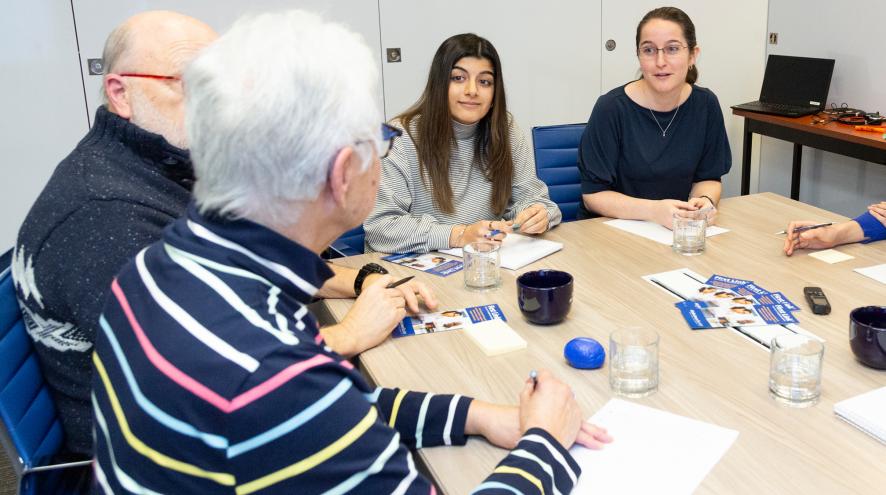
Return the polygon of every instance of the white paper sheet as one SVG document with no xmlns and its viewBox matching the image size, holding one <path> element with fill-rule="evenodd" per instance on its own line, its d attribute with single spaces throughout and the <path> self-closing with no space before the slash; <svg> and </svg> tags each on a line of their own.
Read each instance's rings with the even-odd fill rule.
<svg viewBox="0 0 886 495">
<path fill-rule="evenodd" d="M 824 250 L 809 253 L 809 256 L 818 259 L 827 263 L 832 264 L 853 259 L 855 257 L 833 249 Z"/>
<path fill-rule="evenodd" d="M 854 271 L 873 279 L 879 282 L 886 284 L 886 264 L 882 264 L 869 267 L 855 269 Z"/>
<path fill-rule="evenodd" d="M 563 248 L 563 244 L 561 243 L 544 239 L 517 234 L 509 234 L 503 241 L 500 249 L 501 267 L 512 270 L 517 270 L 548 255 L 555 253 Z M 438 250 L 443 253 L 459 257 L 463 257 L 463 252 L 461 248 Z"/>
<path fill-rule="evenodd" d="M 619 229 L 654 241 L 669 246 L 673 244 L 673 232 L 665 227 L 650 221 L 615 219 L 604 222 L 605 224 Z M 706 237 L 710 237 L 724 233 L 729 232 L 729 230 L 718 226 L 708 226 L 706 232 Z"/>
<path fill-rule="evenodd" d="M 834 412 L 843 419 L 882 442 L 886 445 L 886 386 L 836 403 L 834 407 Z"/>
<path fill-rule="evenodd" d="M 736 440 L 739 432 L 734 430 L 619 399 L 612 399 L 589 420 L 593 423 L 606 428 L 615 440 L 598 451 L 575 446 L 570 451 L 583 470 L 573 494 L 599 495 L 618 494 L 647 494 L 666 495 L 691 494 Z"/>
</svg>

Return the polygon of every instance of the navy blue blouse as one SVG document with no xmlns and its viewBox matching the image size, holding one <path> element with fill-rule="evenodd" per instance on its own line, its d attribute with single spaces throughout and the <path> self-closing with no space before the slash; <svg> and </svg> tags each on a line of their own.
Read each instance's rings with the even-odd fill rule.
<svg viewBox="0 0 886 495">
<path fill-rule="evenodd" d="M 647 199 L 672 199 L 687 200 L 693 184 L 700 181 L 719 180 L 731 167 L 731 153 L 725 130 L 723 115 L 717 97 L 708 89 L 694 85 L 690 96 L 678 109 L 668 112 L 655 112 L 632 101 L 621 86 L 600 97 L 596 103 L 581 140 L 579 154 L 582 194 L 611 190 L 633 197 Z M 597 215 L 588 211 L 581 202 L 578 218 L 589 218 Z M 666 136 L 662 136 L 662 128 L 667 130 Z"/>
</svg>

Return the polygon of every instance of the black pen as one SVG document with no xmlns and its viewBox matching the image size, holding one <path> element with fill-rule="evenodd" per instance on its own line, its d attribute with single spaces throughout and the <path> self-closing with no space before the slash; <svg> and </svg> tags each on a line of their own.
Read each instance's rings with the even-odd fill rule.
<svg viewBox="0 0 886 495">
<path fill-rule="evenodd" d="M 406 277 L 391 283 L 386 286 L 386 289 L 390 289 L 395 288 L 409 281 L 414 278 L 414 274 L 410 276 Z"/>
<path fill-rule="evenodd" d="M 534 391 L 537 386 L 538 376 L 538 372 L 535 370 L 531 370 L 529 374 L 530 379 L 532 379 L 533 383 L 533 389 Z"/>
<path fill-rule="evenodd" d="M 793 233 L 797 233 L 815 229 L 829 226 L 833 225 L 833 222 L 823 223 L 819 224 L 804 226 L 797 227 L 792 230 Z M 783 231 L 776 232 L 775 235 L 787 235 L 787 230 L 781 230 Z"/>
</svg>

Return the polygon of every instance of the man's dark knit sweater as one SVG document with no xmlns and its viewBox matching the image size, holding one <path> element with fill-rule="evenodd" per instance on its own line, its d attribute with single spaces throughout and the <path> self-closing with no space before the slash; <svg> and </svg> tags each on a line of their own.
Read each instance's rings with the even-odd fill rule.
<svg viewBox="0 0 886 495">
<path fill-rule="evenodd" d="M 100 313 L 112 280 L 122 266 L 141 249 L 159 239 L 164 228 L 185 212 L 193 182 L 193 172 L 187 151 L 172 146 L 161 136 L 146 131 L 102 107 L 97 111 L 93 127 L 71 154 L 60 163 L 28 214 L 19 232 L 13 260 L 13 274 L 18 298 L 29 333 L 34 341 L 43 372 L 51 388 L 66 434 L 65 449 L 72 454 L 92 455 L 91 355 Z"/>
</svg>

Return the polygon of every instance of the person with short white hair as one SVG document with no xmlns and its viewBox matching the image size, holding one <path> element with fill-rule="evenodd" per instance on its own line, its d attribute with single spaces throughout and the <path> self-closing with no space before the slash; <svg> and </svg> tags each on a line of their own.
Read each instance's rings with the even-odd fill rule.
<svg viewBox="0 0 886 495">
<path fill-rule="evenodd" d="M 361 223 L 373 206 L 380 174 L 380 160 L 397 134 L 384 125 L 375 100 L 378 76 L 375 59 L 361 38 L 345 28 L 308 13 L 294 11 L 243 18 L 190 65 L 185 75 L 187 128 L 197 179 L 187 216 L 173 223 L 161 240 L 141 252 L 117 275 L 104 310 L 94 356 L 94 407 L 96 419 L 96 480 L 104 492 L 173 493 L 435 493 L 432 484 L 417 471 L 409 448 L 465 444 L 468 435 L 481 435 L 495 445 L 513 449 L 479 487 L 478 493 L 569 492 L 581 471 L 567 450 L 576 442 L 596 449 L 611 439 L 604 431 L 584 422 L 570 388 L 545 371 L 523 384 L 519 407 L 491 404 L 459 395 L 431 394 L 370 386 L 346 358 L 329 346 L 307 306 L 335 272 L 317 255 L 342 233 Z M 371 333 L 373 325 L 391 329 L 404 316 L 405 296 L 387 286 L 393 278 L 378 274 L 357 299 L 351 313 L 359 313 L 357 332 Z"/>
</svg>

